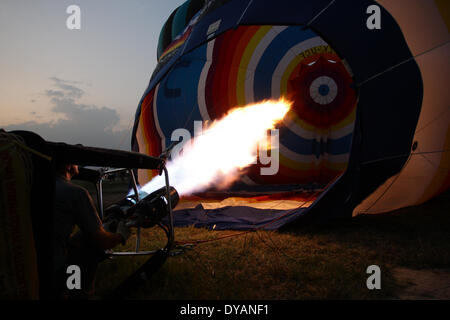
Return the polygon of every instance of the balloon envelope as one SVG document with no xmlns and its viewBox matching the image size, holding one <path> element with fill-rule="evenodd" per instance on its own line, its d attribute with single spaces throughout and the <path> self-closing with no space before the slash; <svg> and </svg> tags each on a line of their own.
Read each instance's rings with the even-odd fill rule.
<svg viewBox="0 0 450 320">
<path fill-rule="evenodd" d="M 194 121 L 207 121 L 220 118 L 231 108 L 268 99 L 287 98 L 293 102 L 293 107 L 279 129 L 279 168 L 274 175 L 261 175 L 262 164 L 252 165 L 233 189 L 254 192 L 264 190 L 273 192 L 312 187 L 327 188 L 308 210 L 302 210 L 301 216 L 335 217 L 370 212 L 383 212 L 406 206 L 419 204 L 448 189 L 450 182 L 450 130 L 450 98 L 448 90 L 449 58 L 449 40 L 448 2 L 420 0 L 412 1 L 361 1 L 354 3 L 343 1 L 262 1 L 188 1 L 174 11 L 162 29 L 158 51 L 159 63 L 141 100 L 136 115 L 132 144 L 133 150 L 155 155 L 169 146 L 174 129 L 185 128 L 194 136 Z M 370 30 L 366 24 L 366 9 L 372 5 L 380 6 L 381 30 Z M 143 185 L 154 176 L 155 172 L 140 170 L 139 181 Z"/>
</svg>

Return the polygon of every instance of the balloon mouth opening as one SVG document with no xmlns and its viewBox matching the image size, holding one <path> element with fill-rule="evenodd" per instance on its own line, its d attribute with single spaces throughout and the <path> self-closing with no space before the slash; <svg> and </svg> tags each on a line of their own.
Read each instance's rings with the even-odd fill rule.
<svg viewBox="0 0 450 320">
<path fill-rule="evenodd" d="M 233 68 L 243 62 L 238 59 L 241 53 L 237 47 L 233 55 L 226 55 L 222 50 L 224 45 L 233 43 L 241 33 L 227 31 L 213 41 L 209 41 L 195 53 L 206 54 L 204 63 L 195 56 L 196 65 L 188 63 L 194 56 L 185 55 L 184 67 L 162 79 L 170 79 L 172 88 L 179 88 L 176 97 L 180 101 L 198 101 L 198 105 L 194 105 L 195 110 L 183 110 L 179 113 L 190 117 L 193 113 L 198 113 L 203 120 L 213 121 L 227 112 L 239 101 L 239 105 L 274 98 L 284 97 L 293 103 L 291 108 L 280 126 L 279 147 L 279 170 L 274 176 L 261 176 L 261 170 L 270 166 L 269 160 L 265 164 L 259 163 L 259 159 L 250 167 L 241 171 L 239 179 L 223 189 L 212 187 L 186 194 L 181 190 L 181 199 L 218 199 L 224 200 L 228 197 L 246 198 L 256 201 L 263 199 L 295 199 L 300 194 L 308 195 L 325 191 L 328 184 L 343 174 L 347 169 L 356 114 L 357 91 L 351 87 L 353 80 L 353 74 L 348 64 L 335 51 L 330 45 L 317 35 L 304 39 L 303 31 L 285 26 L 288 30 L 282 36 L 271 38 L 275 33 L 269 33 L 264 39 L 267 43 L 256 37 L 248 39 L 260 44 L 260 52 L 246 55 L 250 61 L 245 61 L 249 67 Z M 155 122 L 154 131 L 164 135 L 165 147 L 172 131 L 177 129 L 164 119 L 170 119 L 174 96 L 165 96 L 170 91 L 157 89 L 152 101 L 158 102 L 141 109 L 155 110 L 151 117 L 162 115 Z M 186 85 L 184 74 L 187 78 L 188 72 L 198 72 L 199 78 L 197 90 L 185 91 Z M 285 42 L 289 41 L 290 54 L 285 54 L 282 49 L 275 51 L 272 43 L 281 39 Z M 239 26 L 239 30 L 250 36 L 259 26 Z M 270 64 L 265 57 L 265 51 L 272 53 Z M 193 128 L 189 129 L 191 137 L 195 135 L 195 123 Z M 152 175 L 148 175 L 144 180 L 148 182 Z M 162 141 L 156 140 L 151 142 L 156 145 Z M 264 28 L 275 27 L 266 24 Z"/>
</svg>

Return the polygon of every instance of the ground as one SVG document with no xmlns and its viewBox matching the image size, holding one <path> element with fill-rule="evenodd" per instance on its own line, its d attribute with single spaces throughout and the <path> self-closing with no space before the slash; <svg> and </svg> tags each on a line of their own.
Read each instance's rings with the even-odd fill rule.
<svg viewBox="0 0 450 320">
<path fill-rule="evenodd" d="M 175 229 L 176 240 L 207 240 L 176 256 L 169 258 L 153 276 L 131 292 L 125 294 L 126 299 L 265 299 L 278 300 L 343 299 L 348 300 L 371 299 L 450 299 L 450 191 L 422 205 L 398 210 L 389 213 L 376 215 L 364 215 L 317 226 L 306 226 L 284 232 L 255 231 L 244 233 L 233 231 L 211 231 L 191 227 Z M 107 295 L 143 262 L 145 258 L 121 258 L 101 262 L 96 280 L 97 294 Z M 143 230 L 142 248 L 157 248 L 164 244 L 164 235 L 156 228 Z M 378 265 L 381 270 L 381 290 L 367 290 L 366 281 L 369 276 L 366 272 L 368 265 Z M 117 201 L 124 194 L 112 185 L 105 185 L 106 201 Z M 131 238 L 125 247 L 116 248 L 122 250 L 135 248 Z"/>
<path fill-rule="evenodd" d="M 399 285 L 404 287 L 398 292 L 398 299 L 419 300 L 437 299 L 442 300 L 450 300 L 450 269 L 429 269 L 417 270 L 399 267 L 392 270 L 394 278 Z"/>
</svg>

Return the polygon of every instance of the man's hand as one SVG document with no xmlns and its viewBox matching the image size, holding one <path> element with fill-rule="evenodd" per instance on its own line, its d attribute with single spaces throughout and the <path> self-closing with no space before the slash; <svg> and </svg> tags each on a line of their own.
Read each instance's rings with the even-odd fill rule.
<svg viewBox="0 0 450 320">
<path fill-rule="evenodd" d="M 118 222 L 119 221 L 115 220 L 112 219 L 108 221 L 104 223 L 103 222 L 103 227 L 106 231 L 111 233 L 115 233 L 117 228 Z"/>
<path fill-rule="evenodd" d="M 123 219 L 122 222 L 121 220 L 117 226 L 116 234 L 117 233 L 121 235 L 123 239 L 122 244 L 124 245 L 129 237 L 131 233 L 130 228 L 126 226 L 125 222 Z"/>
</svg>

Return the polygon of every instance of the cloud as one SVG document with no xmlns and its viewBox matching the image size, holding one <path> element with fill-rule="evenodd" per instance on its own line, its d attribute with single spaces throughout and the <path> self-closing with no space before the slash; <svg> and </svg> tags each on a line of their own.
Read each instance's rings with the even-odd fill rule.
<svg viewBox="0 0 450 320">
<path fill-rule="evenodd" d="M 74 144 L 80 143 L 86 146 L 109 148 L 128 150 L 131 149 L 129 145 L 131 130 L 113 130 L 115 126 L 119 123 L 120 118 L 116 110 L 105 106 L 101 107 L 79 103 L 78 101 L 86 92 L 73 84 L 79 84 L 54 77 L 51 77 L 55 88 L 45 90 L 45 94 L 49 99 L 52 106 L 52 112 L 62 115 L 62 118 L 56 121 L 40 123 L 34 121 L 30 121 L 4 127 L 6 131 L 15 130 L 25 130 L 32 131 L 40 135 L 46 140 Z"/>
<path fill-rule="evenodd" d="M 45 92 L 46 96 L 51 97 L 56 97 L 63 98 L 64 96 L 64 92 L 59 90 L 53 90 L 49 89 L 51 90 L 46 90 Z"/>
<path fill-rule="evenodd" d="M 50 80 L 54 81 L 54 85 L 59 88 L 61 89 L 64 94 L 66 97 L 77 98 L 81 98 L 84 94 L 85 92 L 81 89 L 70 84 L 78 84 L 78 82 L 73 82 L 60 79 L 55 77 L 51 77 Z M 61 91 L 57 91 L 57 92 L 61 92 Z"/>
</svg>

